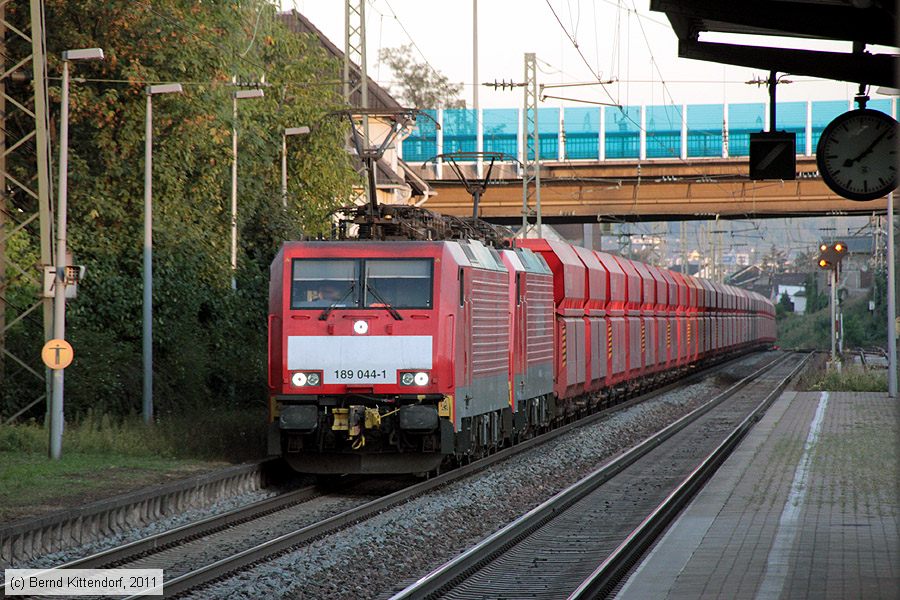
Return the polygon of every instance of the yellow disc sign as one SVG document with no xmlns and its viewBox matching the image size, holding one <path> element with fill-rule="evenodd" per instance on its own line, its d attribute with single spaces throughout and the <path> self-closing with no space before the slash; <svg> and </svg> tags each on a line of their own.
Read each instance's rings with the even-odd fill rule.
<svg viewBox="0 0 900 600">
<path fill-rule="evenodd" d="M 64 369 L 70 365 L 74 356 L 74 352 L 72 347 L 66 340 L 60 339 L 52 339 L 45 344 L 42 350 L 42 360 L 48 368 L 55 370 Z"/>
</svg>

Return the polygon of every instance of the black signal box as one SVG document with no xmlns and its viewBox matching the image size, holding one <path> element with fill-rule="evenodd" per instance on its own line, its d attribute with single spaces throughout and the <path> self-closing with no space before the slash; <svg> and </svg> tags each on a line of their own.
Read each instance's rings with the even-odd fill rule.
<svg viewBox="0 0 900 600">
<path fill-rule="evenodd" d="M 796 180 L 796 134 L 792 132 L 777 131 L 775 132 L 759 132 L 750 134 L 749 152 L 749 179 L 754 180 L 776 179 L 785 180 Z"/>
</svg>

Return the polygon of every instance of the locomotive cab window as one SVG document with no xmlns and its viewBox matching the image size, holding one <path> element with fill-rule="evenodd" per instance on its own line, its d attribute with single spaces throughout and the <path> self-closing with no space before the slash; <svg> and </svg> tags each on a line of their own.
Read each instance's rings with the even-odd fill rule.
<svg viewBox="0 0 900 600">
<path fill-rule="evenodd" d="M 388 305 L 395 308 L 432 308 L 432 297 L 433 263 L 431 259 L 366 259 L 365 264 L 364 307 L 379 307 Z"/>
<path fill-rule="evenodd" d="M 359 307 L 359 285 L 360 261 L 339 259 L 295 259 L 292 264 L 291 309 L 318 308 L 333 306 L 338 307 Z"/>
</svg>

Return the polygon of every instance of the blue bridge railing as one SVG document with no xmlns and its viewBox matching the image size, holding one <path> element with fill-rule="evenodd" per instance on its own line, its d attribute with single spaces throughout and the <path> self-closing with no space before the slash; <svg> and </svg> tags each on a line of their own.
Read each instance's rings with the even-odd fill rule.
<svg viewBox="0 0 900 600">
<path fill-rule="evenodd" d="M 720 104 L 544 108 L 537 110 L 541 160 L 604 160 L 627 159 L 728 157 L 749 155 L 749 134 L 767 129 L 768 108 L 764 102 Z M 408 162 L 424 162 L 438 154 L 456 151 L 473 152 L 478 150 L 478 135 L 480 130 L 483 151 L 499 152 L 522 159 L 521 109 L 452 109 L 427 111 L 441 126 L 440 131 L 430 119 L 420 118 L 412 133 L 402 142 L 402 157 Z M 822 131 L 831 120 L 854 106 L 848 100 L 816 100 L 778 103 L 776 107 L 777 129 L 796 133 L 798 155 L 813 155 Z M 897 116 L 896 99 L 875 99 L 868 102 L 869 108 Z"/>
</svg>

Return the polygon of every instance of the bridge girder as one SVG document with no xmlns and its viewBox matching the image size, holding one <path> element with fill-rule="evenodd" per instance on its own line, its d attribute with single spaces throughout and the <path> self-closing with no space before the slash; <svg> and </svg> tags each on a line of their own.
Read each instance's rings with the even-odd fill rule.
<svg viewBox="0 0 900 600">
<path fill-rule="evenodd" d="M 749 168 L 747 159 L 713 159 L 694 161 L 657 161 L 598 163 L 542 163 L 542 210 L 544 222 L 569 223 L 607 221 L 647 221 L 719 218 L 777 217 L 867 214 L 886 211 L 886 198 L 868 202 L 849 201 L 831 192 L 818 175 L 814 157 L 797 157 L 797 180 L 750 181 L 747 175 Z M 521 221 L 521 179 L 506 177 L 493 181 L 480 200 L 479 211 L 481 217 L 492 222 L 514 224 Z M 425 207 L 444 214 L 462 216 L 471 215 L 471 198 L 462 186 L 449 181 L 428 180 L 437 195 L 429 199 Z"/>
</svg>

